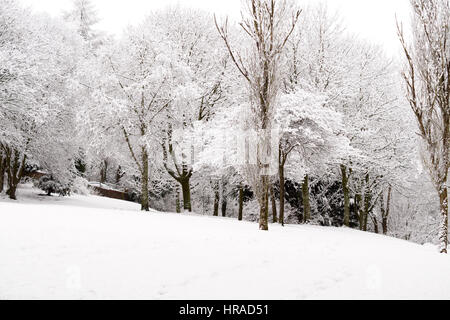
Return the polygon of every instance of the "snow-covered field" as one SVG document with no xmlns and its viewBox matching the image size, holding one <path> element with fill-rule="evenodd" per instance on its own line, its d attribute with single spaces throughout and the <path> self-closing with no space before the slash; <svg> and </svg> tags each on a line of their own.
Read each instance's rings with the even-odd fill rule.
<svg viewBox="0 0 450 320">
<path fill-rule="evenodd" d="M 450 299 L 450 258 L 439 254 L 431 247 L 425 247 L 386 237 L 344 229 L 323 228 L 308 226 L 271 226 L 271 232 L 260 232 L 255 224 L 220 218 L 156 213 L 140 213 L 137 204 L 96 197 L 74 196 L 70 198 L 50 198 L 36 196 L 40 192 L 28 186 L 19 191 L 19 203 L 0 198 L 0 299 L 318 299 Z"/>
</svg>

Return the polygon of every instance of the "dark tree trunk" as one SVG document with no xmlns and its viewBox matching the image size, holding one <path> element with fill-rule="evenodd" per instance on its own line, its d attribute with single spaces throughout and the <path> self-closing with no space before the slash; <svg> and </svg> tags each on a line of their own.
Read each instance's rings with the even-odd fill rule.
<svg viewBox="0 0 450 320">
<path fill-rule="evenodd" d="M 222 217 L 226 217 L 227 215 L 227 199 L 226 195 L 222 195 L 222 205 L 221 207 Z"/>
<path fill-rule="evenodd" d="M 384 200 L 384 192 L 382 192 L 380 199 L 380 207 L 382 223 L 382 231 L 384 235 L 386 235 L 385 230 L 386 211 Z"/>
<path fill-rule="evenodd" d="M 17 200 L 16 192 L 17 188 L 17 186 L 10 186 L 7 192 L 7 195 L 8 193 L 10 199 L 13 200 Z"/>
<path fill-rule="evenodd" d="M 384 217 L 382 221 L 382 226 L 383 234 L 386 235 L 387 235 L 388 231 L 388 221 L 387 217 Z"/>
<path fill-rule="evenodd" d="M 364 210 L 363 210 L 361 205 L 362 201 L 362 197 L 359 193 L 355 195 L 355 213 L 358 218 L 359 224 L 359 228 L 362 232 L 363 229 L 364 221 Z"/>
<path fill-rule="evenodd" d="M 182 188 L 183 198 L 183 205 L 184 211 L 191 212 L 192 212 L 191 199 L 190 181 L 190 177 L 188 177 L 180 179 L 180 183 Z"/>
<path fill-rule="evenodd" d="M 280 203 L 279 218 L 279 222 L 283 227 L 284 225 L 284 221 L 285 197 L 285 184 L 284 169 L 284 165 L 280 165 L 279 169 L 280 185 Z"/>
<path fill-rule="evenodd" d="M 141 206 L 141 210 L 144 211 L 150 211 L 149 202 L 149 160 L 148 153 L 145 147 L 143 147 L 142 150 L 142 187 Z"/>
<path fill-rule="evenodd" d="M 268 231 L 269 229 L 268 218 L 269 207 L 268 209 L 269 199 L 269 177 L 267 176 L 262 176 L 261 179 L 261 187 L 262 189 L 260 203 L 260 217 L 259 226 L 260 230 L 264 231 Z"/>
<path fill-rule="evenodd" d="M 374 227 L 374 232 L 377 234 L 379 234 L 379 232 L 378 219 L 374 216 L 373 215 L 372 219 Z"/>
<path fill-rule="evenodd" d="M 239 191 L 239 207 L 238 220 L 241 221 L 243 220 L 243 214 L 244 196 L 244 190 L 242 186 L 240 186 Z"/>
<path fill-rule="evenodd" d="M 102 166 L 100 174 L 100 183 L 103 184 L 107 182 L 108 165 L 108 161 L 106 160 L 104 160 L 102 164 Z"/>
<path fill-rule="evenodd" d="M 341 165 L 342 180 L 342 184 L 344 196 L 344 222 L 343 222 L 346 227 L 350 227 L 350 198 L 348 182 L 349 184 L 349 178 L 347 174 L 347 167 L 343 165 Z"/>
<path fill-rule="evenodd" d="M 272 209 L 273 223 L 277 223 L 278 221 L 277 209 L 276 202 L 275 194 L 274 189 L 272 184 L 270 187 L 270 193 Z"/>
<path fill-rule="evenodd" d="M 368 216 L 368 212 L 366 204 L 366 201 L 365 201 L 363 213 L 362 227 L 362 231 L 367 231 Z"/>
<path fill-rule="evenodd" d="M 176 193 L 176 213 L 181 213 L 181 204 L 179 191 L 177 188 Z"/>
<path fill-rule="evenodd" d="M 448 188 L 446 184 L 447 183 L 443 183 L 440 188 L 439 196 L 440 198 L 440 205 L 441 217 L 442 219 L 440 231 L 439 238 L 441 245 L 440 252 L 445 254 L 448 253 Z"/>
<path fill-rule="evenodd" d="M 307 175 L 304 179 L 302 186 L 303 210 L 304 208 L 304 223 L 310 222 L 311 218 L 311 208 L 310 204 L 309 185 L 309 176 Z"/>
<path fill-rule="evenodd" d="M 215 186 L 214 187 L 214 216 L 219 216 L 219 209 L 220 197 L 219 182 L 216 182 Z"/>
<path fill-rule="evenodd" d="M 382 201 L 382 230 L 384 235 L 387 235 L 388 233 L 388 224 L 390 212 L 390 208 L 392 193 L 392 188 L 393 187 L 389 186 L 388 193 L 386 208 L 384 208 L 384 201 L 383 196 L 381 197 Z"/>
<path fill-rule="evenodd" d="M 26 160 L 26 155 L 22 156 L 22 160 L 20 160 L 20 154 L 18 151 L 9 149 L 7 157 L 7 163 L 8 171 L 7 169 L 8 184 L 8 188 L 7 193 L 12 200 L 17 200 L 16 194 L 17 188 L 23 176 Z"/>
<path fill-rule="evenodd" d="M 227 188 L 225 179 L 222 179 L 222 198 L 221 207 L 222 217 L 226 217 L 227 215 Z"/>
<path fill-rule="evenodd" d="M 368 222 L 368 218 L 370 214 L 370 210 L 372 198 L 372 194 L 371 193 L 369 184 L 370 182 L 370 178 L 368 174 L 367 173 L 366 178 L 365 192 L 364 199 L 364 208 L 363 227 L 363 231 L 367 231 Z"/>
<path fill-rule="evenodd" d="M 4 189 L 4 180 L 6 169 L 7 164 L 6 161 L 6 157 L 0 157 L 0 193 L 2 193 Z"/>
</svg>

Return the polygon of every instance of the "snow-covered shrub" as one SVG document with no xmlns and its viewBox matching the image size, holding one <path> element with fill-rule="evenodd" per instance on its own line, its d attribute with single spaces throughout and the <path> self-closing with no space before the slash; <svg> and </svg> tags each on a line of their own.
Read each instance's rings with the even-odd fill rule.
<svg viewBox="0 0 450 320">
<path fill-rule="evenodd" d="M 287 224 L 299 224 L 302 222 L 303 216 L 299 211 L 298 208 L 293 207 L 288 201 L 286 204 L 285 202 L 285 217 L 284 222 Z"/>
<path fill-rule="evenodd" d="M 259 206 L 258 199 L 254 198 L 244 204 L 244 213 L 243 211 L 244 219 L 247 221 L 257 222 L 259 219 Z"/>
<path fill-rule="evenodd" d="M 51 176 L 50 175 L 46 175 L 39 179 L 39 180 L 36 186 L 37 187 L 45 192 L 50 197 L 53 193 L 57 193 L 61 196 L 69 196 L 70 194 L 70 187 L 67 185 L 65 185 L 56 180 Z"/>
<path fill-rule="evenodd" d="M 76 177 L 71 187 L 71 191 L 76 194 L 83 195 L 89 195 L 90 193 L 89 186 L 89 182 L 85 179 L 81 177 Z"/>
</svg>

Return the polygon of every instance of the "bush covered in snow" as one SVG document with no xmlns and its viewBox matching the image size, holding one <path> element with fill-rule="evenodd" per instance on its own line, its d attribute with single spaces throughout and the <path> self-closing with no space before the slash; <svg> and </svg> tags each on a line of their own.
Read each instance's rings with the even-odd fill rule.
<svg viewBox="0 0 450 320">
<path fill-rule="evenodd" d="M 46 175 L 39 179 L 39 180 L 36 185 L 38 188 L 46 192 L 47 195 L 50 196 L 55 193 L 59 194 L 61 196 L 66 196 L 70 195 L 71 190 L 69 185 L 65 185 L 56 180 L 50 175 Z"/>
<path fill-rule="evenodd" d="M 83 195 L 89 195 L 90 193 L 89 186 L 89 182 L 84 178 L 80 177 L 76 177 L 71 187 L 71 191 L 76 194 Z"/>
</svg>

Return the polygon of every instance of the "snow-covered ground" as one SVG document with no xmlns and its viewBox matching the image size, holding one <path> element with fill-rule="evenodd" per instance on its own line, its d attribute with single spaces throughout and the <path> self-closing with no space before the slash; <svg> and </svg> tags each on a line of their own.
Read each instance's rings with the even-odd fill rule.
<svg viewBox="0 0 450 320">
<path fill-rule="evenodd" d="M 158 213 L 140 213 L 137 204 L 91 196 L 75 196 L 67 198 L 37 196 L 39 192 L 27 186 L 19 190 L 19 203 L 0 198 L 0 299 L 285 299 L 450 299 L 450 258 L 439 254 L 432 248 L 381 236 L 345 229 L 323 228 L 308 226 L 271 226 L 271 232 L 260 232 L 255 224 L 220 218 Z"/>
</svg>

